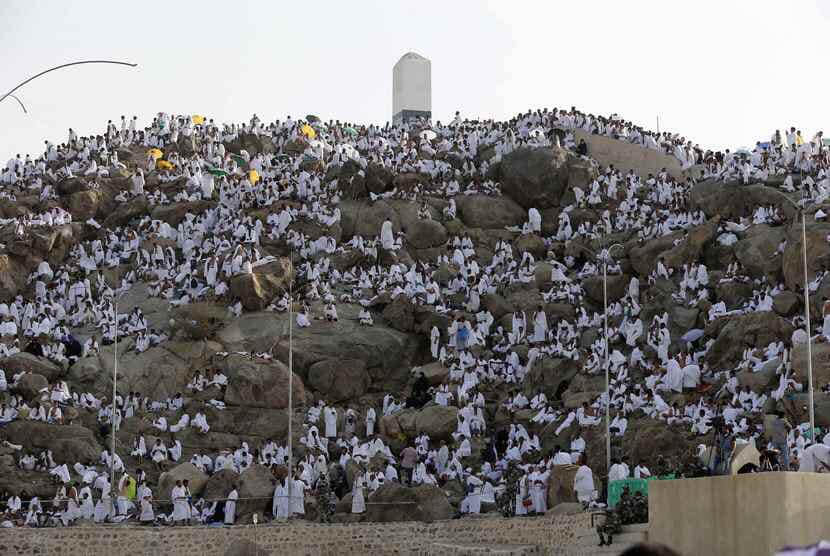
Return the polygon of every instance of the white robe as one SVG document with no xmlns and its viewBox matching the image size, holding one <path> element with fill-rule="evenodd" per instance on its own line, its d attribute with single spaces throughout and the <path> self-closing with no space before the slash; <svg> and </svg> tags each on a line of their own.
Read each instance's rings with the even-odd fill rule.
<svg viewBox="0 0 830 556">
<path fill-rule="evenodd" d="M 226 525 L 230 525 L 234 524 L 235 520 L 236 502 L 239 496 L 238 492 L 235 488 L 228 496 L 228 500 L 225 502 L 224 511 L 224 522 Z"/>
<path fill-rule="evenodd" d="M 386 250 L 390 250 L 394 249 L 394 236 L 393 232 L 392 221 L 387 220 L 382 223 L 380 238 L 382 247 Z"/>
</svg>

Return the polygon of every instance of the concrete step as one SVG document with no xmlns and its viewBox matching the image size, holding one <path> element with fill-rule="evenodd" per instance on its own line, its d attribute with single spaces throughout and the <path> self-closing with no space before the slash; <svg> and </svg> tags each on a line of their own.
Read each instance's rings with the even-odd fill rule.
<svg viewBox="0 0 830 556">
<path fill-rule="evenodd" d="M 637 525 L 631 525 L 623 527 L 621 532 L 613 536 L 614 546 L 618 544 L 634 544 L 648 541 L 647 526 Z M 597 532 L 593 529 L 584 529 L 577 534 L 576 539 L 576 545 L 585 547 L 598 545 L 599 539 Z"/>
<path fill-rule="evenodd" d="M 591 552 L 592 556 L 618 556 L 626 550 L 631 547 L 637 543 L 617 543 L 615 538 L 614 544 L 610 546 L 597 547 Z"/>
<path fill-rule="evenodd" d="M 429 556 L 442 556 L 446 555 L 463 556 L 491 555 L 506 556 L 540 556 L 544 553 L 539 546 L 522 544 L 486 545 L 469 543 L 435 542 L 431 544 L 428 549 L 426 554 Z"/>
</svg>

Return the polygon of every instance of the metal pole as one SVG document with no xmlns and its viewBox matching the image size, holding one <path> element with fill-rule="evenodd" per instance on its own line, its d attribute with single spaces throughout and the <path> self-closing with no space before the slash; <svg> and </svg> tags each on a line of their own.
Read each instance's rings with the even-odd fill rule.
<svg viewBox="0 0 830 556">
<path fill-rule="evenodd" d="M 289 343 L 288 366 L 289 371 L 288 384 L 288 491 L 289 517 L 290 519 L 291 513 L 293 478 L 293 442 L 292 435 L 293 429 L 292 425 L 293 411 L 293 281 L 289 273 L 289 294 L 290 298 L 289 303 Z M 293 249 L 289 256 L 290 266 L 293 266 Z M 293 268 L 289 268 L 290 273 Z"/>
<path fill-rule="evenodd" d="M 808 390 L 809 396 L 810 441 L 815 442 L 815 424 L 814 401 L 812 354 L 811 345 L 812 341 L 810 317 L 809 286 L 808 278 L 807 261 L 806 224 L 806 213 L 803 208 L 801 211 L 802 221 L 802 247 L 804 278 L 804 298 L 805 308 L 806 330 L 808 338 L 807 345 Z"/>
<path fill-rule="evenodd" d="M 111 479 L 111 491 L 110 495 L 113 513 L 115 513 L 116 508 L 115 503 L 115 488 L 116 490 L 114 461 L 116 450 L 116 441 L 117 429 L 116 410 L 118 351 L 118 298 L 117 294 L 118 284 L 116 283 L 116 289 L 114 293 L 114 324 L 115 328 L 114 337 L 113 387 L 112 396 L 111 425 L 111 448 L 110 461 L 111 471 L 110 475 Z M 116 270 L 116 282 L 118 281 L 118 274 Z"/>
<path fill-rule="evenodd" d="M 606 395 L 605 414 L 606 460 L 606 473 L 610 472 L 611 460 L 610 414 L 610 399 L 609 360 L 609 345 L 608 322 L 607 291 L 607 263 L 609 254 L 605 254 L 603 258 L 603 293 L 604 315 L 604 356 L 605 378 L 605 391 Z"/>
<path fill-rule="evenodd" d="M 7 93 L 0 97 L 0 102 L 1 102 L 11 95 L 17 90 L 35 79 L 47 73 L 60 69 L 71 66 L 86 64 L 110 64 L 123 65 L 131 67 L 135 67 L 139 64 L 116 61 L 106 60 L 85 60 L 59 65 L 45 70 L 27 79 L 12 89 Z"/>
<path fill-rule="evenodd" d="M 660 133 L 660 129 L 659 116 L 658 114 L 656 118 L 657 120 L 657 132 L 658 136 Z"/>
</svg>

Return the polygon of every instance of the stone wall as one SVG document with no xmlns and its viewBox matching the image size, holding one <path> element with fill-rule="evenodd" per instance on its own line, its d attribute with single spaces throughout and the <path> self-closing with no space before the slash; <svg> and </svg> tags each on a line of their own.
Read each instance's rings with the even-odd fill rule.
<svg viewBox="0 0 830 556">
<path fill-rule="evenodd" d="M 0 553 L 55 556 L 83 554 L 87 556 L 111 556 L 115 554 L 155 554 L 217 556 L 247 556 L 270 554 L 290 554 L 294 556 L 414 554 L 420 555 L 446 553 L 459 554 L 479 553 L 481 548 L 488 547 L 491 553 L 512 554 L 542 554 L 568 556 L 589 555 L 591 549 L 577 546 L 577 537 L 590 527 L 590 514 L 579 514 L 510 519 L 483 517 L 431 523 L 404 522 L 398 523 L 315 524 L 300 521 L 291 523 L 226 527 L 167 527 L 109 526 L 38 529 L 10 529 L 0 532 L 3 547 Z"/>
</svg>

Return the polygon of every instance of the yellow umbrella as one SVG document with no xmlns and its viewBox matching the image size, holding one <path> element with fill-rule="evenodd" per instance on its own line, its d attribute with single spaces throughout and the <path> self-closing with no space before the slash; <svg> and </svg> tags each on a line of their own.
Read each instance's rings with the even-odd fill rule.
<svg viewBox="0 0 830 556">
<path fill-rule="evenodd" d="M 192 118 L 192 122 L 197 125 L 200 124 L 204 123 L 205 119 L 205 117 L 201 115 L 193 115 Z"/>
<path fill-rule="evenodd" d="M 250 170 L 249 173 L 249 181 L 254 185 L 259 181 L 260 177 L 257 171 L 255 170 Z"/>
<path fill-rule="evenodd" d="M 306 124 L 304 124 L 300 131 L 310 139 L 314 139 L 316 136 L 316 132 L 310 125 Z"/>
<path fill-rule="evenodd" d="M 175 167 L 174 166 L 170 161 L 166 160 L 157 160 L 156 167 L 162 170 L 171 170 Z"/>
<path fill-rule="evenodd" d="M 159 149 L 157 148 L 153 148 L 149 150 L 148 149 L 147 153 L 157 160 L 163 156 L 163 152 Z"/>
</svg>

